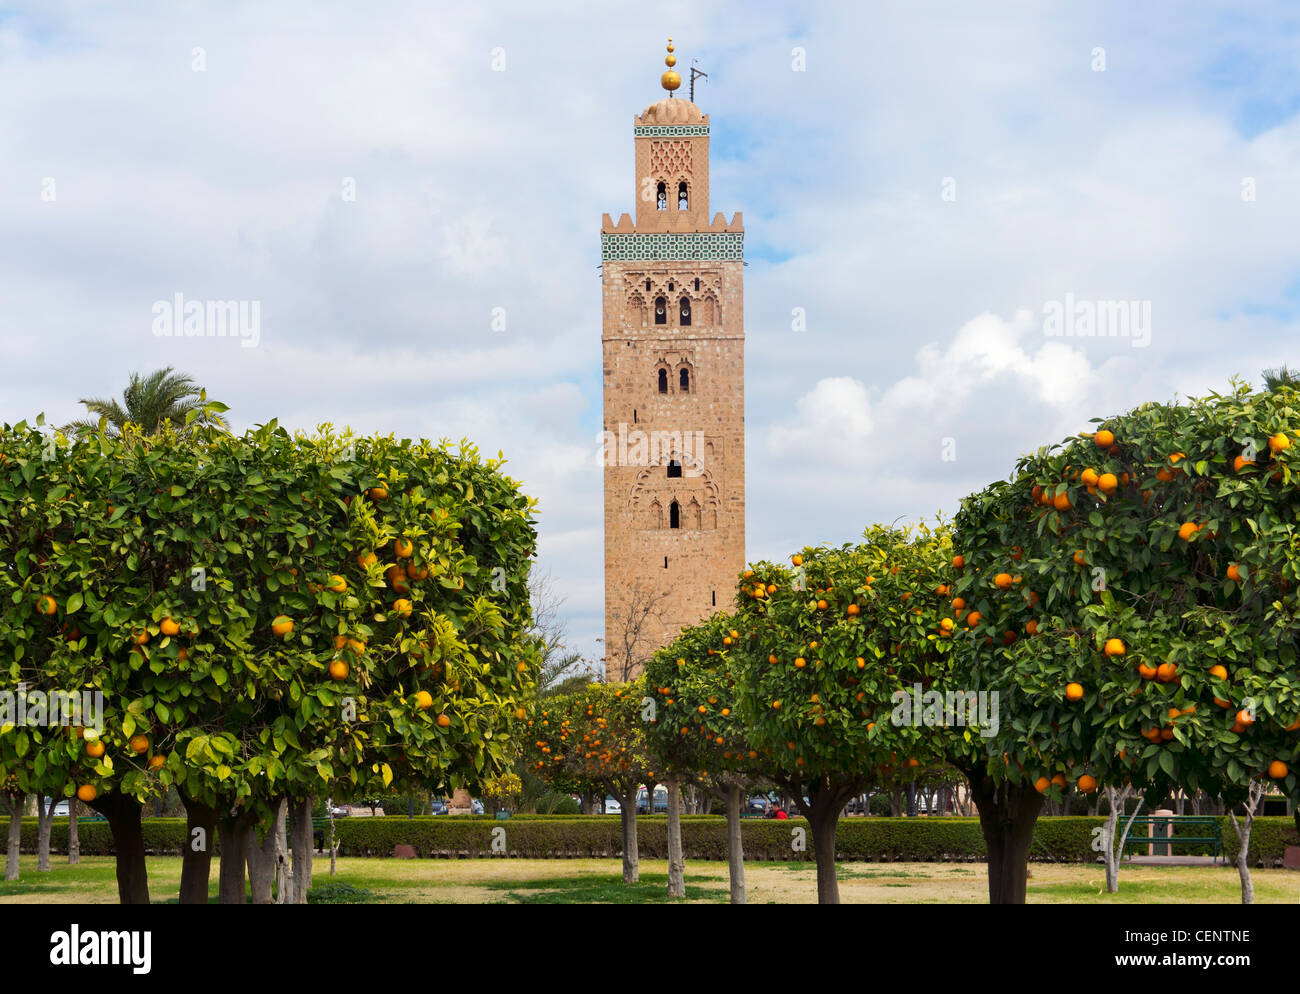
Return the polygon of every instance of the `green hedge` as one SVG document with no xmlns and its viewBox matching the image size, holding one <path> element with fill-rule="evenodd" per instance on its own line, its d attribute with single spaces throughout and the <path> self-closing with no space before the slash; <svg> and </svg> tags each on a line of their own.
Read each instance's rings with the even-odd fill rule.
<svg viewBox="0 0 1300 994">
<path fill-rule="evenodd" d="M 341 856 L 390 856 L 396 844 L 412 845 L 419 856 L 452 858 L 505 856 L 537 858 L 613 857 L 621 853 L 621 829 L 619 816 L 565 816 L 517 815 L 501 822 L 489 816 L 386 817 L 354 817 L 335 820 Z M 837 856 L 844 861 L 983 861 L 985 849 L 977 818 L 842 818 L 837 835 Z M 1097 858 L 1091 848 L 1093 829 L 1104 822 L 1099 817 L 1040 817 L 1031 848 L 1033 862 L 1086 862 Z M 741 821 L 747 859 L 780 861 L 812 859 L 810 835 L 803 852 L 792 849 L 792 829 L 808 827 L 802 818 L 786 820 L 748 819 Z M 683 846 L 687 859 L 720 860 L 726 859 L 726 824 L 721 816 L 683 816 Z M 1292 818 L 1257 818 L 1250 841 L 1254 865 L 1279 866 L 1286 845 L 1300 845 Z M 178 855 L 184 842 L 185 823 L 182 819 L 146 818 L 142 821 L 146 848 L 150 853 Z M 644 816 L 637 818 L 639 850 L 643 858 L 667 857 L 666 816 Z M 110 855 L 113 849 L 107 823 L 79 821 L 81 852 L 87 855 Z M 23 819 L 22 851 L 34 854 L 37 842 L 36 819 Z M 67 819 L 55 819 L 51 839 L 54 852 L 66 852 Z M 1236 838 L 1226 817 L 1221 819 L 1224 847 L 1230 858 L 1237 850 Z M 505 828 L 505 853 L 493 852 L 494 828 Z M 1181 846 L 1176 853 L 1187 854 L 1196 851 Z"/>
</svg>

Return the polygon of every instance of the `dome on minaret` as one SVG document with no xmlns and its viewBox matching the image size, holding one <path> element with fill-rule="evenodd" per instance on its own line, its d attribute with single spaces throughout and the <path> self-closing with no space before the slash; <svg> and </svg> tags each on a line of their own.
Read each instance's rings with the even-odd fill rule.
<svg viewBox="0 0 1300 994">
<path fill-rule="evenodd" d="M 688 100 L 677 98 L 665 98 L 647 107 L 637 120 L 642 125 L 677 125 L 702 123 L 705 117 L 696 104 Z"/>
</svg>

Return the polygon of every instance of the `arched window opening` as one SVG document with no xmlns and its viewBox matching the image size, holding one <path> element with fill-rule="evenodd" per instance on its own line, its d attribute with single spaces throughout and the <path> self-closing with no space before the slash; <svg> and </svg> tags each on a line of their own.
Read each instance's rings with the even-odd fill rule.
<svg viewBox="0 0 1300 994">
<path fill-rule="evenodd" d="M 652 287 L 651 280 L 647 279 L 645 282 L 645 288 L 648 292 Z"/>
<path fill-rule="evenodd" d="M 686 181 L 680 181 L 678 188 L 678 210 L 687 210 L 689 206 L 688 190 Z"/>
<path fill-rule="evenodd" d="M 658 370 L 658 392 L 662 394 L 668 393 L 668 375 L 666 369 L 662 368 Z"/>
<path fill-rule="evenodd" d="M 700 280 L 698 277 L 694 279 L 694 289 L 699 292 L 700 286 Z"/>
<path fill-rule="evenodd" d="M 682 478 L 682 464 L 678 459 L 673 459 L 667 464 L 667 478 Z"/>
<path fill-rule="evenodd" d="M 682 393 L 690 392 L 690 374 L 688 369 L 684 367 L 680 370 L 679 377 L 679 388 Z"/>
<path fill-rule="evenodd" d="M 712 591 L 712 606 L 716 606 L 716 591 Z"/>
<path fill-rule="evenodd" d="M 638 423 L 638 413 L 637 409 L 634 409 L 634 424 Z"/>
<path fill-rule="evenodd" d="M 680 326 L 691 326 L 691 305 L 689 297 L 682 297 L 680 303 Z"/>
<path fill-rule="evenodd" d="M 666 318 L 666 299 L 662 296 L 655 299 L 654 323 L 657 325 L 663 325 L 667 323 Z"/>
<path fill-rule="evenodd" d="M 680 510 L 678 502 L 674 500 L 670 505 L 670 528 L 675 529 L 680 528 Z"/>
<path fill-rule="evenodd" d="M 664 568 L 668 570 L 668 557 L 665 556 L 664 561 Z"/>
<path fill-rule="evenodd" d="M 667 203 L 666 184 L 662 181 L 657 184 L 657 210 L 662 211 L 667 210 Z"/>
</svg>

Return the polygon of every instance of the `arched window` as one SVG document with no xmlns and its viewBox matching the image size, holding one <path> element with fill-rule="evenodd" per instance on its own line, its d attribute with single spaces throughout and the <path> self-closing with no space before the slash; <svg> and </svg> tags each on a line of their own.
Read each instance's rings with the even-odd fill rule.
<svg viewBox="0 0 1300 994">
<path fill-rule="evenodd" d="M 670 505 L 670 528 L 675 529 L 680 528 L 680 508 L 678 502 L 674 500 Z"/>
<path fill-rule="evenodd" d="M 680 303 L 680 326 L 685 327 L 691 325 L 691 303 L 688 297 L 682 296 Z"/>
<path fill-rule="evenodd" d="M 682 393 L 690 392 L 690 374 L 688 368 L 684 367 L 679 371 L 679 388 Z"/>
<path fill-rule="evenodd" d="M 662 296 L 655 299 L 654 312 L 654 323 L 657 325 L 663 325 L 667 323 L 666 316 L 666 299 Z"/>
<path fill-rule="evenodd" d="M 689 206 L 688 190 L 686 181 L 680 181 L 678 188 L 678 210 L 687 210 Z"/>
<path fill-rule="evenodd" d="M 647 291 L 651 290 L 651 280 L 647 279 L 645 282 L 645 288 Z"/>
<path fill-rule="evenodd" d="M 698 277 L 694 279 L 694 289 L 699 292 L 700 286 L 700 280 Z"/>
<path fill-rule="evenodd" d="M 678 459 L 673 459 L 668 463 L 666 476 L 669 478 L 682 478 L 682 464 Z"/>
<path fill-rule="evenodd" d="M 660 368 L 658 371 L 658 392 L 662 394 L 668 393 L 668 374 L 666 369 Z"/>
<path fill-rule="evenodd" d="M 661 211 L 667 210 L 667 201 L 666 184 L 662 181 L 657 184 L 657 209 Z"/>
</svg>

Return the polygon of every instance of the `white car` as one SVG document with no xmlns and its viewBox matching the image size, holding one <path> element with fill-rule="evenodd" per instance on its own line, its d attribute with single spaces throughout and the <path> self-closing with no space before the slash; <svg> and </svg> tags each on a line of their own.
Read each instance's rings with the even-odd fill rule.
<svg viewBox="0 0 1300 994">
<path fill-rule="evenodd" d="M 612 796 L 607 796 L 604 803 L 604 813 L 608 815 L 613 814 L 621 815 L 621 805 L 619 801 Z"/>
</svg>

